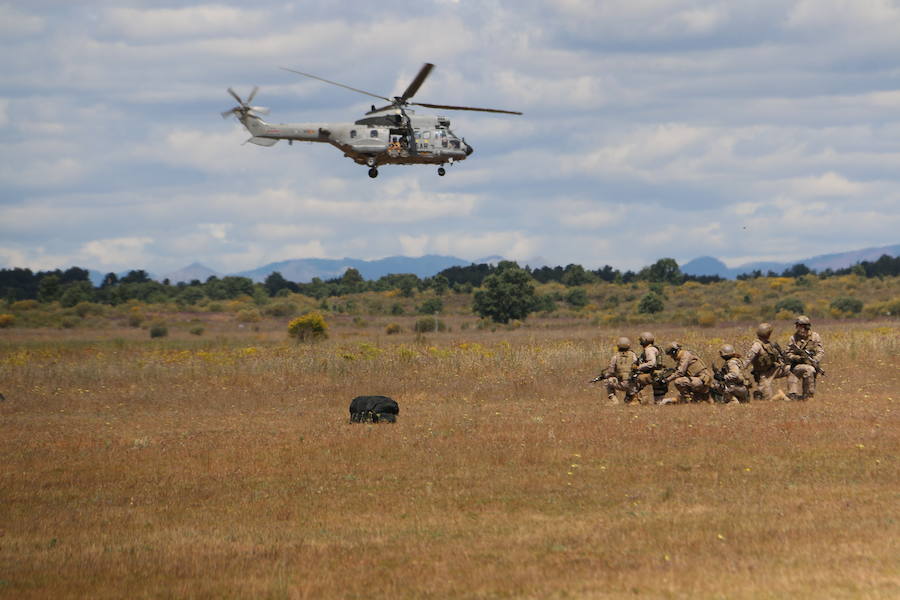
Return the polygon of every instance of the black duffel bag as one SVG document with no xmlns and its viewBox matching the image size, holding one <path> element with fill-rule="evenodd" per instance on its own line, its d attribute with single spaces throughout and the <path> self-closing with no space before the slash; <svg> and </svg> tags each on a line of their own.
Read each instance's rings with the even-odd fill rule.
<svg viewBox="0 0 900 600">
<path fill-rule="evenodd" d="M 399 413 L 399 407 L 396 401 L 388 397 L 375 395 L 377 396 L 358 396 L 351 401 L 349 409 L 351 423 L 394 423 Z"/>
</svg>

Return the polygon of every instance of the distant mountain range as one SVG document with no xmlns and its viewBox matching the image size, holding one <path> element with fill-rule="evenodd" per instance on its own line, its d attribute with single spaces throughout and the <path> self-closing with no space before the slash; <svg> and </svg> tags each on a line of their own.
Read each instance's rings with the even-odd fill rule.
<svg viewBox="0 0 900 600">
<path fill-rule="evenodd" d="M 834 254 L 820 255 L 804 259 L 787 262 L 750 262 L 731 268 L 717 258 L 707 256 L 694 259 L 680 266 L 683 273 L 694 275 L 717 275 L 724 278 L 734 278 L 738 275 L 758 270 L 764 274 L 771 270 L 780 273 L 796 264 L 802 264 L 817 271 L 846 268 L 863 261 L 875 261 L 883 255 L 896 256 L 900 255 L 900 244 L 890 246 L 876 247 Z"/>
<path fill-rule="evenodd" d="M 373 280 L 389 274 L 412 273 L 421 278 L 431 277 L 449 267 L 483 263 L 494 264 L 504 259 L 498 256 L 490 256 L 472 262 L 457 257 L 436 255 L 426 255 L 416 258 L 397 256 L 374 260 L 366 260 L 349 258 L 337 259 L 296 259 L 270 263 L 252 270 L 223 274 L 196 262 L 181 269 L 160 276 L 148 275 L 160 281 L 168 279 L 172 284 L 197 280 L 204 282 L 211 276 L 233 275 L 247 277 L 259 282 L 263 281 L 273 272 L 280 272 L 288 281 L 309 282 L 316 276 L 324 280 L 339 277 L 349 268 L 356 268 L 366 280 Z M 681 266 L 682 272 L 693 275 L 718 275 L 724 278 L 733 278 L 740 274 L 759 270 L 765 273 L 771 270 L 779 273 L 799 263 L 816 270 L 847 268 L 862 261 L 876 261 L 881 255 L 900 256 L 900 244 L 818 256 L 786 262 L 753 262 L 730 268 L 718 258 L 706 256 L 694 259 Z M 98 271 L 90 270 L 90 276 L 94 285 L 99 285 L 105 275 Z M 537 258 L 523 262 L 535 268 L 548 264 L 543 258 Z M 128 271 L 119 273 L 120 278 Z"/>
</svg>

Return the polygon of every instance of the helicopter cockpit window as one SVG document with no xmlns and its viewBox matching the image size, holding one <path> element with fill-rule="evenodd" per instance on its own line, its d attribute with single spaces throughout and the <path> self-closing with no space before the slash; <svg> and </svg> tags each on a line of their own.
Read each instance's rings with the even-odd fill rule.
<svg viewBox="0 0 900 600">
<path fill-rule="evenodd" d="M 377 129 L 372 129 L 370 132 L 370 136 L 371 138 L 375 138 L 379 137 L 379 134 Z"/>
<path fill-rule="evenodd" d="M 350 131 L 350 135 L 351 139 L 354 138 L 356 138 L 357 134 L 357 132 L 355 129 Z"/>
</svg>

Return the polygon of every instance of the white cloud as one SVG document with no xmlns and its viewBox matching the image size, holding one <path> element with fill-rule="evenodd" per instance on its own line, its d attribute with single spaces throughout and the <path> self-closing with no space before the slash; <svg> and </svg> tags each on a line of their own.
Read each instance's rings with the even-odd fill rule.
<svg viewBox="0 0 900 600">
<path fill-rule="evenodd" d="M 0 36 L 9 37 L 13 37 L 30 36 L 42 32 L 45 27 L 45 22 L 43 18 L 19 10 L 7 4 L 0 4 Z"/>
<path fill-rule="evenodd" d="M 103 266 L 122 268 L 132 265 L 147 264 L 149 256 L 144 248 L 155 241 L 149 237 L 122 237 L 93 240 L 86 243 L 81 247 L 81 256 L 93 264 L 98 263 Z"/>
<path fill-rule="evenodd" d="M 423 256 L 425 254 L 429 239 L 429 235 L 419 235 L 415 236 L 407 235 L 401 235 L 397 237 L 401 245 L 403 254 L 404 256 L 415 257 Z"/>
<path fill-rule="evenodd" d="M 266 18 L 263 12 L 246 10 L 220 5 L 199 5 L 190 7 L 171 9 L 155 9 L 111 8 L 104 15 L 105 26 L 109 29 L 130 38 L 163 38 L 179 36 L 192 36 L 218 34 L 240 33 L 252 30 L 265 22 Z"/>
</svg>

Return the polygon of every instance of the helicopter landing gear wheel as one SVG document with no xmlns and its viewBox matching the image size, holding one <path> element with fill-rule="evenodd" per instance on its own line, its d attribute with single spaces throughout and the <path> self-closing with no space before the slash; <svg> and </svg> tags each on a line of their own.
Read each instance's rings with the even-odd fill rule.
<svg viewBox="0 0 900 600">
<path fill-rule="evenodd" d="M 438 175 L 440 176 L 444 176 L 446 173 L 446 171 L 444 167 L 439 167 L 437 171 Z"/>
<path fill-rule="evenodd" d="M 376 178 L 378 175 L 378 169 L 373 167 L 369 169 L 368 174 L 370 178 Z"/>
</svg>

